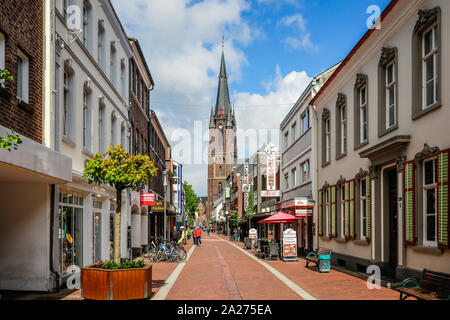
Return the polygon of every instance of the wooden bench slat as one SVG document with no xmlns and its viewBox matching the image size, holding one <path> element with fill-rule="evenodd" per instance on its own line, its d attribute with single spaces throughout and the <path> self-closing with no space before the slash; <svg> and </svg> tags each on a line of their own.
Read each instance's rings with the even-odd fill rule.
<svg viewBox="0 0 450 320">
<path fill-rule="evenodd" d="M 421 280 L 418 287 L 410 288 L 402 288 L 398 289 L 400 293 L 400 298 L 401 300 L 404 293 L 407 296 L 411 296 L 415 297 L 420 300 L 445 300 L 450 299 L 450 275 L 425 269 L 422 272 Z"/>
</svg>

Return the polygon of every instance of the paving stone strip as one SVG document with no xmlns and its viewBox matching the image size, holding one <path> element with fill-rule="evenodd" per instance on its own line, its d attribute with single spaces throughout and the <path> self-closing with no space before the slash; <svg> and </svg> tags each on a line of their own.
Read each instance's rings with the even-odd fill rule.
<svg viewBox="0 0 450 320">
<path fill-rule="evenodd" d="M 224 278 L 229 296 L 231 300 L 242 300 L 242 296 L 241 296 L 237 285 L 228 265 L 226 261 L 220 252 L 219 247 L 215 246 L 219 260 L 222 266 L 222 269 L 224 274 Z"/>
<path fill-rule="evenodd" d="M 228 240 L 222 239 L 214 235 L 216 237 L 240 250 L 240 251 L 244 253 L 251 258 L 256 261 L 263 266 L 268 270 L 276 277 L 280 280 L 302 298 L 306 300 L 317 300 L 316 298 L 311 295 L 299 286 L 292 281 L 277 270 L 275 268 L 255 257 L 238 246 Z"/>
</svg>

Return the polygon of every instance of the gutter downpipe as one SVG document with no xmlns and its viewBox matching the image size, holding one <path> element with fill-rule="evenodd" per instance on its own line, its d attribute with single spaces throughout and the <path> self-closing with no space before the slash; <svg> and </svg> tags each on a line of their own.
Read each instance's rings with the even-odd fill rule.
<svg viewBox="0 0 450 320">
<path fill-rule="evenodd" d="M 318 180 L 318 150 L 317 146 L 318 136 L 318 119 L 317 110 L 315 105 L 310 105 L 311 110 L 313 111 L 314 117 L 314 132 L 313 143 L 312 145 L 314 150 L 313 154 L 314 158 L 314 169 L 313 190 L 313 197 L 316 198 L 315 193 L 317 188 Z M 317 226 L 315 224 L 315 230 L 314 235 L 313 235 L 316 240 L 316 247 L 314 248 L 314 240 L 313 243 L 313 249 L 317 248 L 319 248 L 319 237 L 315 235 L 318 234 Z M 318 203 L 318 198 L 316 202 L 314 203 Z M 317 212 L 318 214 L 318 210 L 314 210 Z"/>
<path fill-rule="evenodd" d="M 56 108 L 55 100 L 56 76 L 55 77 L 56 45 L 56 32 L 55 27 L 56 23 L 55 4 L 55 0 L 51 0 L 48 7 L 49 11 L 48 16 L 50 24 L 50 49 L 49 47 L 50 56 L 49 67 L 51 80 L 50 108 Z M 49 291 L 59 290 L 60 286 L 61 275 L 59 271 L 55 270 L 54 262 L 55 252 L 55 245 L 54 241 L 55 237 L 55 225 L 56 211 L 58 206 L 57 201 L 57 194 L 59 190 L 59 186 L 56 184 L 52 184 L 51 187 L 50 222 L 50 246 L 49 250 L 50 254 L 49 268 L 51 273 L 55 275 L 56 288 L 49 288 Z M 55 141 L 59 141 L 59 130 L 54 130 L 55 137 Z M 59 143 L 54 143 L 54 151 L 59 151 Z M 54 120 L 56 125 L 56 118 L 54 119 L 50 119 L 51 123 Z M 54 124 L 52 128 L 55 128 Z"/>
</svg>

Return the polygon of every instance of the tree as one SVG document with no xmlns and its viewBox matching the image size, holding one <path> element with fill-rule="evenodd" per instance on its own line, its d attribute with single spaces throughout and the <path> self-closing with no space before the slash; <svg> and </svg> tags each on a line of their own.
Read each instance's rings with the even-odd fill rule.
<svg viewBox="0 0 450 320">
<path fill-rule="evenodd" d="M 9 151 L 11 151 L 11 147 L 12 147 L 16 150 L 17 150 L 17 146 L 22 143 L 22 137 L 19 135 L 15 134 L 14 130 L 12 128 L 10 134 L 9 132 L 6 138 L 2 137 L 0 137 L 0 149 L 5 149 Z M 4 89 L 6 81 L 12 81 L 14 77 L 10 76 L 10 72 L 6 69 L 0 69 L 0 87 Z"/>
<path fill-rule="evenodd" d="M 248 203 L 247 212 L 245 216 L 249 219 L 249 228 L 251 228 L 251 219 L 253 216 L 255 212 L 254 197 L 254 193 L 252 192 L 249 193 L 249 198 Z"/>
<path fill-rule="evenodd" d="M 183 184 L 183 189 L 185 193 L 186 204 L 186 208 L 188 211 L 189 217 L 189 221 L 191 224 L 194 217 L 196 210 L 197 212 L 198 198 L 192 187 L 192 185 L 189 185 L 185 180 Z"/>
<path fill-rule="evenodd" d="M 120 231 L 121 215 L 122 191 L 128 188 L 135 191 L 140 191 L 143 185 L 148 184 L 157 174 L 157 169 L 154 164 L 147 155 L 138 154 L 133 156 L 124 150 L 122 146 L 112 146 L 103 154 L 97 153 L 94 157 L 86 162 L 83 176 L 85 177 L 88 184 L 96 183 L 109 185 L 115 189 L 117 202 L 116 211 L 115 236 L 114 244 L 115 246 L 115 252 L 114 261 L 120 264 Z"/>
</svg>

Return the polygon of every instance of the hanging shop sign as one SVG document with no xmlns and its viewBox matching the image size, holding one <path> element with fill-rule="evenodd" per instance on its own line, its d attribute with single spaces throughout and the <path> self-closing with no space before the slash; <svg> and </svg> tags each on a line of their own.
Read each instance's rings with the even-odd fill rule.
<svg viewBox="0 0 450 320">
<path fill-rule="evenodd" d="M 282 258 L 285 261 L 297 261 L 297 238 L 296 231 L 290 228 L 284 231 L 283 234 Z"/>
<path fill-rule="evenodd" d="M 280 190 L 276 190 L 272 191 L 268 190 L 263 190 L 265 191 L 261 191 L 261 197 L 280 197 Z"/>
<path fill-rule="evenodd" d="M 249 237 L 251 240 L 251 246 L 254 247 L 255 247 L 257 238 L 257 230 L 253 228 L 249 230 Z"/>
<path fill-rule="evenodd" d="M 298 217 L 303 217 L 312 216 L 312 212 L 313 212 L 312 208 L 308 209 L 296 209 L 295 211 L 295 215 Z"/>
<path fill-rule="evenodd" d="M 267 157 L 267 173 L 266 186 L 266 190 L 272 191 L 276 190 L 276 162 L 275 158 L 270 159 L 272 158 Z"/>
<path fill-rule="evenodd" d="M 143 206 L 154 206 L 155 204 L 155 194 L 153 193 L 140 193 L 140 205 Z"/>
<path fill-rule="evenodd" d="M 154 212 L 163 212 L 164 210 L 164 205 L 163 201 L 156 201 L 154 204 L 154 206 L 152 206 L 151 210 Z"/>
</svg>

